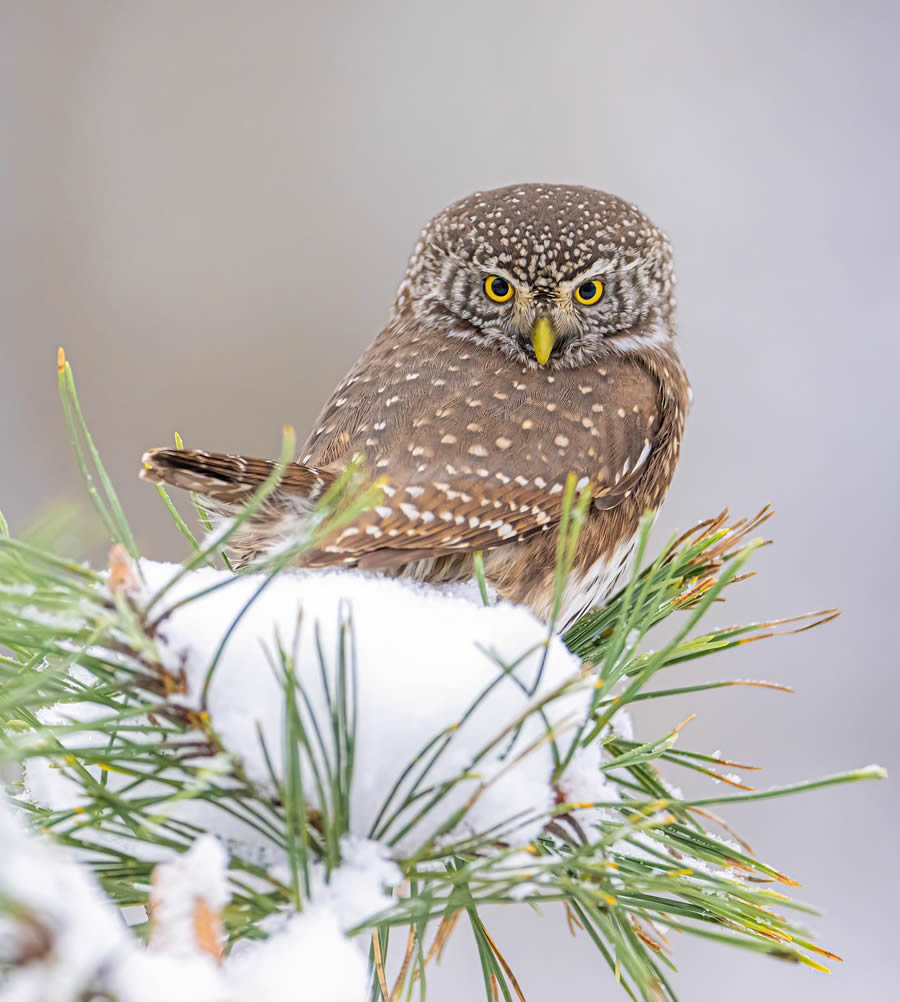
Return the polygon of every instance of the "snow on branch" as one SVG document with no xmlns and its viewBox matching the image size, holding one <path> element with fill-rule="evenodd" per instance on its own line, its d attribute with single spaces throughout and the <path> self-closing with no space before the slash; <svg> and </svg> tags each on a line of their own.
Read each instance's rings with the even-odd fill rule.
<svg viewBox="0 0 900 1002">
<path fill-rule="evenodd" d="M 142 561 L 143 602 L 164 591 L 164 598 L 154 605 L 156 658 L 170 679 L 170 707 L 204 724 L 238 765 L 247 782 L 273 796 L 285 782 L 286 690 L 305 733 L 316 737 L 304 745 L 300 777 L 308 809 L 321 813 L 333 807 L 336 762 L 342 754 L 352 754 L 352 775 L 346 791 L 348 833 L 362 839 L 377 836 L 397 854 L 410 856 L 437 833 L 472 837 L 488 831 L 526 844 L 539 834 L 554 809 L 554 741 L 584 717 L 593 686 L 583 678 L 580 661 L 526 609 L 510 605 L 482 606 L 474 590 L 445 591 L 360 573 L 284 573 L 271 580 L 258 575 L 233 576 L 207 567 L 184 575 L 179 567 Z M 27 766 L 27 788 L 31 801 L 53 809 L 76 808 L 91 797 L 82 777 L 35 758 Z M 107 714 L 96 703 L 82 701 L 47 707 L 38 714 L 46 724 L 96 723 Z M 216 829 L 215 822 L 197 812 L 195 799 L 182 791 L 162 812 Z M 321 734 L 346 696 L 349 732 L 342 736 L 353 748 L 334 746 L 334 734 Z M 403 772 L 439 734 L 444 737 L 423 784 L 415 769 Z M 99 746 L 105 729 L 70 731 L 64 743 Z M 237 837 L 259 852 L 271 842 L 230 824 L 220 834 Z M 419 812 L 416 799 L 426 788 L 442 794 L 426 814 Z M 202 765 L 210 773 L 229 766 L 213 757 Z M 106 777 L 112 790 L 128 783 L 112 773 Z M 223 643 L 223 624 L 234 624 Z M 529 711 L 544 702 L 541 714 Z M 93 766 L 99 781 L 103 766 Z M 144 785 L 155 789 L 153 776 Z"/>
<path fill-rule="evenodd" d="M 206 835 L 175 861 L 155 868 L 151 901 L 151 934 L 149 948 L 131 933 L 88 870 L 50 840 L 32 835 L 6 805 L 0 805 L 0 963 L 10 969 L 0 984 L 0 998 L 6 1002 L 75 1002 L 90 996 L 122 1002 L 342 1002 L 362 1002 L 367 997 L 368 975 L 364 957 L 340 930 L 338 918 L 328 901 L 292 918 L 263 943 L 236 952 L 223 962 L 218 928 L 227 898 L 224 852 L 215 840 Z"/>
<path fill-rule="evenodd" d="M 681 747 L 684 720 L 651 739 L 637 737 L 626 711 L 637 702 L 737 685 L 779 690 L 778 685 L 730 679 L 688 685 L 678 681 L 678 667 L 754 640 L 822 625 L 834 612 L 700 631 L 698 625 L 763 542 L 750 538 L 769 515 L 730 523 L 725 514 L 700 524 L 645 563 L 651 521 L 642 523 L 635 574 L 603 608 L 590 610 L 559 637 L 522 607 L 482 603 L 475 586 L 444 590 L 352 572 L 297 572 L 288 566 L 311 536 L 248 574 L 214 569 L 222 536 L 198 544 L 182 566 L 144 561 L 84 423 L 68 363 L 60 357 L 60 389 L 80 463 L 115 548 L 105 574 L 9 535 L 0 518 L 0 647 L 0 754 L 5 764 L 25 766 L 15 808 L 45 835 L 27 835 L 19 820 L 0 812 L 0 1002 L 71 1002 L 93 996 L 117 1002 L 313 1002 L 393 1001 L 417 990 L 460 919 L 470 924 L 489 999 L 519 992 L 515 976 L 482 920 L 482 905 L 558 905 L 633 998 L 670 1000 L 668 928 L 818 968 L 837 957 L 819 947 L 784 913 L 786 896 L 769 885 L 796 886 L 795 880 L 760 859 L 708 808 L 881 777 L 884 770 L 869 768 L 771 790 L 754 790 L 741 776 L 754 767 Z M 560 537 L 557 588 L 561 595 L 580 525 L 573 481 Z M 667 777 L 675 769 L 713 780 L 712 795 L 688 798 Z M 295 448 L 286 434 L 279 465 L 247 506 L 262 505 Z M 346 508 L 325 498 L 316 524 L 349 517 Z M 648 633 L 670 617 L 675 627 L 656 650 L 645 645 Z M 348 503 L 354 511 L 369 503 L 364 484 Z M 404 946 L 387 956 L 392 932 L 399 928 Z"/>
<path fill-rule="evenodd" d="M 330 718 L 342 671 L 347 672 L 355 726 L 349 832 L 363 839 L 377 832 L 399 853 L 410 854 L 480 790 L 461 823 L 470 834 L 497 828 L 518 815 L 523 821 L 505 834 L 527 843 L 539 833 L 553 805 L 551 742 L 547 738 L 584 716 L 591 687 L 581 680 L 581 663 L 524 608 L 505 604 L 484 608 L 474 589 L 449 591 L 352 571 L 289 573 L 278 575 L 241 614 L 266 579 L 253 574 L 178 607 L 178 603 L 228 580 L 227 572 L 203 569 L 181 578 L 160 603 L 175 612 L 160 611 L 160 647 L 166 662 L 184 673 L 184 705 L 205 711 L 226 748 L 238 756 L 251 782 L 270 788 L 283 781 L 280 751 L 285 741 L 283 652 L 301 696 L 301 714 L 310 721 Z M 431 786 L 451 783 L 474 766 L 426 817 L 413 824 L 409 810 L 375 824 L 399 773 L 438 733 L 452 735 L 428 777 Z M 146 586 L 151 592 L 165 588 L 178 567 L 142 562 Z M 203 688 L 222 639 L 222 623 L 237 624 L 215 665 L 203 704 Z M 524 711 L 563 686 L 569 691 L 547 704 L 544 719 Z M 513 752 L 497 735 L 523 715 Z M 322 810 L 317 786 L 306 776 L 310 807 Z M 393 800 L 400 802 L 413 784 L 412 775 L 398 789 Z"/>
</svg>

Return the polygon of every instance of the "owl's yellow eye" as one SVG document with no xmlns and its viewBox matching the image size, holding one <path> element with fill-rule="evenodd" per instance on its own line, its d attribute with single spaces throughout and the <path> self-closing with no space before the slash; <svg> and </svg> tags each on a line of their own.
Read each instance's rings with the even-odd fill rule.
<svg viewBox="0 0 900 1002">
<path fill-rule="evenodd" d="M 509 301 L 513 296 L 514 290 L 511 284 L 501 277 L 496 275 L 489 275 L 485 280 L 484 285 L 484 289 L 487 296 L 493 301 L 499 303 L 504 303 Z"/>
<path fill-rule="evenodd" d="M 604 285 L 598 280 L 592 280 L 583 283 L 574 290 L 574 297 L 577 302 L 582 305 L 589 306 L 596 304 L 602 298 L 604 291 Z"/>
</svg>

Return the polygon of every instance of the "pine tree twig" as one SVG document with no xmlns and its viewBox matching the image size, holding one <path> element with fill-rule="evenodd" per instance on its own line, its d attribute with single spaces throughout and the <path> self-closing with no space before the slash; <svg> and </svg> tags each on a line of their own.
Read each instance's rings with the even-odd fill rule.
<svg viewBox="0 0 900 1002">
<path fill-rule="evenodd" d="M 0 647 L 0 762 L 48 763 L 72 795 L 61 809 L 15 799 L 28 821 L 86 860 L 112 903 L 146 905 L 153 897 L 150 856 L 184 852 L 207 830 L 246 830 L 265 850 L 261 857 L 235 850 L 228 863 L 232 901 L 220 912 L 206 901 L 192 913 L 193 935 L 200 948 L 219 958 L 236 941 L 260 939 L 272 917 L 302 912 L 345 865 L 348 839 L 377 841 L 410 889 L 347 932 L 371 932 L 372 997 L 397 1002 L 437 963 L 462 914 L 469 921 L 488 999 L 523 999 L 522 987 L 481 920 L 482 907 L 562 904 L 569 930 L 595 949 L 625 993 L 634 1000 L 672 1000 L 670 945 L 663 928 L 819 969 L 838 956 L 812 943 L 794 915 L 812 910 L 787 894 L 798 882 L 756 854 L 710 806 L 747 804 L 885 776 L 877 765 L 773 788 L 755 789 L 729 770 L 756 771 L 760 766 L 689 748 L 690 729 L 674 715 L 663 736 L 631 735 L 629 704 L 738 687 L 748 695 L 791 690 L 780 682 L 733 679 L 690 684 L 678 675 L 682 665 L 742 646 L 827 625 L 837 610 L 708 629 L 702 619 L 735 586 L 753 576 L 746 565 L 767 541 L 756 537 L 772 509 L 733 522 L 725 511 L 666 541 L 651 560 L 649 517 L 641 523 L 634 574 L 604 606 L 584 613 L 567 629 L 562 640 L 583 666 L 562 681 L 548 674 L 549 652 L 559 642 L 552 627 L 518 657 L 504 659 L 486 644 L 472 650 L 488 666 L 484 684 L 407 760 L 398 762 L 363 831 L 356 817 L 360 722 L 371 709 L 361 703 L 354 620 L 348 607 L 335 608 L 337 642 L 325 651 L 317 624 L 296 616 L 295 630 L 269 633 L 249 667 L 277 682 L 279 723 L 249 721 L 264 775 L 261 781 L 230 742 L 210 696 L 217 673 L 248 615 L 264 609 L 273 584 L 307 550 L 378 502 L 383 486 L 355 467 L 338 481 L 291 546 L 248 567 L 254 578 L 209 569 L 233 534 L 271 499 L 294 452 L 293 430 L 285 429 L 279 462 L 236 521 L 216 531 L 200 516 L 207 537 L 200 543 L 166 497 L 163 501 L 192 550 L 182 567 L 154 591 L 144 585 L 135 541 L 81 411 L 70 366 L 59 353 L 59 392 L 84 482 L 114 543 L 105 575 L 59 555 L 47 539 L 14 539 L 0 518 Z M 238 610 L 215 626 L 213 649 L 203 651 L 199 695 L 194 650 L 173 649 L 167 636 L 191 605 L 244 581 Z M 540 753 L 553 763 L 545 802 L 511 806 L 507 816 L 476 825 L 479 809 L 512 773 Z M 558 618 L 589 502 L 567 481 L 557 551 L 552 623 Z M 684 797 L 666 780 L 676 767 L 727 787 Z M 19 960 L 45 957 L 43 933 L 23 916 Z M 385 971 L 390 931 L 406 929 L 406 948 L 392 989 Z M 484 713 L 506 689 L 518 698 L 503 720 Z M 464 744 L 473 722 L 488 715 L 492 722 L 474 744 Z M 647 635 L 665 623 L 666 643 L 648 650 Z M 300 645 L 301 629 L 316 638 L 312 661 Z M 475 571 L 485 603 L 489 595 L 479 560 Z M 426 952 L 428 924 L 437 926 Z"/>
</svg>

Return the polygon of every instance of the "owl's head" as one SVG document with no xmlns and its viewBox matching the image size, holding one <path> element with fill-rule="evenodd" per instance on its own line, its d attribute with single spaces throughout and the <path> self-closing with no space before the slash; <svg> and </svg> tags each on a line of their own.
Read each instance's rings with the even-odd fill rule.
<svg viewBox="0 0 900 1002">
<path fill-rule="evenodd" d="M 396 322 L 412 321 L 452 337 L 489 346 L 524 364 L 569 367 L 587 364 L 609 353 L 628 353 L 668 342 L 674 334 L 674 279 L 668 239 L 635 206 L 605 192 L 578 186 L 528 184 L 478 192 L 450 206 L 429 222 L 414 250 L 393 309 Z"/>
</svg>

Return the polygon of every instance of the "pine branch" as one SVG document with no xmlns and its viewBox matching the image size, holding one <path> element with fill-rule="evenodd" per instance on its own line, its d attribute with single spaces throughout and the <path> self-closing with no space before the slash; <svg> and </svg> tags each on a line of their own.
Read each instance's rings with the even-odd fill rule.
<svg viewBox="0 0 900 1002">
<path fill-rule="evenodd" d="M 373 996 L 389 1002 L 425 983 L 427 966 L 463 914 L 471 927 L 489 999 L 523 997 L 514 974 L 479 916 L 482 906 L 564 903 L 572 927 L 581 929 L 632 999 L 674 999 L 665 969 L 674 967 L 662 926 L 821 969 L 824 952 L 783 909 L 808 910 L 769 885 L 796 883 L 736 840 L 707 832 L 708 806 L 777 797 L 885 775 L 877 766 L 773 789 L 755 790 L 723 770 L 753 768 L 682 748 L 679 722 L 658 738 L 635 740 L 629 735 L 628 704 L 735 685 L 784 689 L 777 683 L 729 680 L 687 686 L 674 677 L 679 665 L 745 644 L 823 625 L 835 611 L 698 632 L 705 614 L 738 581 L 763 541 L 752 537 L 772 512 L 730 523 L 726 512 L 669 541 L 649 564 L 650 518 L 641 523 L 636 573 L 605 606 L 581 616 L 563 638 L 582 666 L 560 673 L 567 655 L 552 631 L 512 657 L 471 644 L 486 671 L 458 717 L 427 736 L 411 758 L 393 762 L 394 773 L 367 821 L 359 800 L 360 722 L 374 710 L 361 697 L 355 620 L 360 608 L 334 607 L 334 649 L 326 649 L 321 623 L 299 616 L 288 631 L 266 627 L 249 671 L 276 680 L 280 712 L 270 719 L 259 706 L 250 744 L 235 744 L 233 723 L 212 698 L 235 637 L 244 637 L 248 617 L 264 616 L 274 588 L 302 586 L 287 570 L 301 554 L 378 500 L 360 469 L 348 470 L 292 544 L 241 575 L 209 568 L 233 532 L 274 492 L 295 445 L 288 429 L 275 471 L 238 519 L 199 543 L 179 515 L 174 520 L 192 548 L 182 568 L 155 585 L 151 564 L 140 561 L 127 521 L 81 415 L 70 366 L 60 354 L 60 391 L 86 482 L 117 549 L 106 572 L 98 572 L 0 530 L 0 644 L 10 653 L 0 658 L 0 758 L 33 770 L 48 762 L 69 798 L 56 806 L 19 797 L 13 802 L 26 818 L 85 861 L 114 905 L 149 904 L 152 860 L 186 851 L 205 832 L 228 837 L 230 900 L 221 913 L 227 942 L 264 939 L 268 924 L 338 892 L 360 844 L 378 847 L 376 910 L 346 918 L 345 931 L 372 937 Z M 195 636 L 181 649 L 170 638 L 185 616 L 231 592 L 245 597 L 213 629 L 214 643 Z M 557 607 L 575 554 L 586 501 L 575 497 L 574 477 L 567 487 L 557 555 Z M 508 777 L 535 773 L 534 762 L 546 762 L 547 803 L 510 801 L 506 815 L 484 807 Z M 675 794 L 664 776 L 677 766 L 729 785 L 728 793 L 688 798 Z M 390 988 L 385 973 L 391 929 L 406 929 L 400 979 Z M 673 637 L 654 653 L 642 648 L 647 633 L 672 618 Z M 384 679 L 386 705 L 405 698 Z M 470 736 L 490 706 L 490 728 Z M 406 880 L 407 895 L 380 893 Z M 481 599 L 490 599 L 480 570 Z"/>
</svg>

